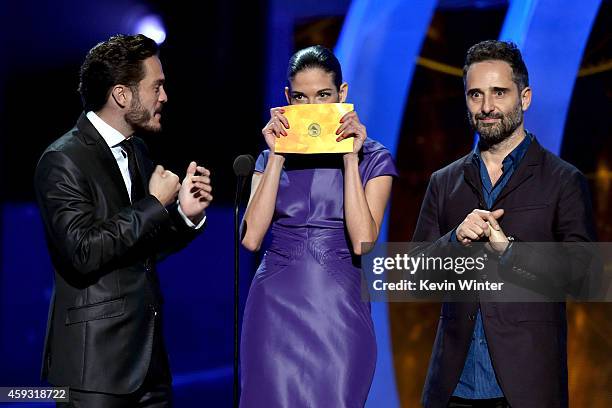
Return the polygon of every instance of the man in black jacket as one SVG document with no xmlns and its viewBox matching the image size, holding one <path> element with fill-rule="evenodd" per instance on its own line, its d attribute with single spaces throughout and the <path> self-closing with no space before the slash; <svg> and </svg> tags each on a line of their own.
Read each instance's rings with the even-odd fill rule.
<svg viewBox="0 0 612 408">
<path fill-rule="evenodd" d="M 475 45 L 468 51 L 464 68 L 464 82 L 469 121 L 480 137 L 478 146 L 471 153 L 433 174 L 424 198 L 413 241 L 445 243 L 456 241 L 467 246 L 476 241 L 493 241 L 496 248 L 506 250 L 511 240 L 533 242 L 594 241 L 594 229 L 589 195 L 585 178 L 577 169 L 541 147 L 536 138 L 525 130 L 522 116 L 532 102 L 527 69 L 515 44 L 497 41 L 486 41 Z M 486 302 L 450 302 L 443 305 L 423 395 L 423 406 L 428 407 L 516 407 L 521 408 L 564 407 L 568 406 L 565 302 L 520 303 Z"/>
<path fill-rule="evenodd" d="M 140 130 L 155 132 L 161 130 L 161 111 L 168 98 L 164 89 L 164 76 L 156 44 L 148 37 L 117 35 L 89 50 L 81 69 L 79 90 L 84 104 L 84 111 L 74 128 L 50 145 L 42 155 L 35 172 L 35 191 L 45 227 L 48 246 L 55 271 L 55 287 L 50 309 L 41 376 L 55 386 L 70 386 L 70 407 L 163 407 L 171 405 L 171 377 L 162 335 L 162 298 L 155 266 L 158 257 L 187 245 L 202 229 L 205 219 L 205 210 L 212 200 L 209 171 L 192 161 L 181 184 L 176 175 L 160 166 L 154 167 L 142 140 L 133 134 Z"/>
</svg>

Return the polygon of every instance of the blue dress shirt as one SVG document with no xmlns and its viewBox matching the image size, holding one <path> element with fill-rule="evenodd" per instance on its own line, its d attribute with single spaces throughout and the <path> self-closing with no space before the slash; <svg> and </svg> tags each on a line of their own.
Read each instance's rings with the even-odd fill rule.
<svg viewBox="0 0 612 408">
<path fill-rule="evenodd" d="M 468 399 L 486 399 L 504 397 L 503 393 L 497 381 L 490 357 L 481 315 L 479 307 L 477 312 L 473 336 L 461 376 L 452 396 Z M 481 157 L 479 146 L 475 147 L 472 158 L 475 164 L 479 167 L 484 199 L 488 209 L 492 208 L 495 201 L 519 165 L 527 150 L 533 137 L 528 132 L 523 141 L 508 155 L 504 159 L 502 163 L 502 175 L 495 185 L 492 185 L 487 169 Z M 456 241 L 456 233 L 452 232 L 451 240 Z"/>
</svg>

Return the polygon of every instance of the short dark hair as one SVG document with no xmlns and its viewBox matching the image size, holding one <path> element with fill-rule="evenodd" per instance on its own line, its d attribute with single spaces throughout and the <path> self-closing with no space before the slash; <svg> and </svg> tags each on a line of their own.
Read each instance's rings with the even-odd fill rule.
<svg viewBox="0 0 612 408">
<path fill-rule="evenodd" d="M 110 37 L 107 41 L 99 43 L 89 51 L 80 69 L 80 81 L 78 90 L 81 96 L 85 111 L 97 111 L 105 105 L 113 85 L 121 84 L 137 89 L 138 83 L 144 78 L 145 74 L 142 61 L 158 54 L 158 46 L 153 40 L 141 34 L 136 35 L 117 35 Z"/>
<path fill-rule="evenodd" d="M 298 51 L 290 58 L 287 73 L 287 79 L 289 83 L 295 76 L 299 72 L 306 69 L 315 68 L 319 68 L 324 71 L 332 74 L 334 83 L 337 89 L 339 89 L 342 83 L 342 72 L 340 64 L 338 60 L 331 50 L 321 45 L 317 45 L 305 48 Z"/>
<path fill-rule="evenodd" d="M 498 60 L 507 62 L 510 66 L 512 70 L 512 76 L 513 80 L 517 85 L 519 92 L 529 85 L 529 78 L 527 68 L 524 62 L 520 51 L 515 43 L 503 41 L 491 40 L 486 40 L 473 45 L 467 52 L 463 69 L 463 78 L 465 83 L 468 69 L 473 64 L 479 62 L 493 60 Z"/>
</svg>

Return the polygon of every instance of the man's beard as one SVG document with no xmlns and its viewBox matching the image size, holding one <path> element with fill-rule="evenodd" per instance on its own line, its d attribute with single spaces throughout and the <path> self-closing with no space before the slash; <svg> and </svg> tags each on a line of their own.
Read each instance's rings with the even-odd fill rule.
<svg viewBox="0 0 612 408">
<path fill-rule="evenodd" d="M 468 112 L 469 121 L 473 129 L 479 133 L 480 137 L 480 142 L 488 146 L 493 146 L 502 142 L 511 136 L 514 132 L 523 122 L 523 111 L 519 102 L 513 110 L 506 114 L 500 112 L 488 114 L 479 113 L 472 117 L 471 113 Z M 491 118 L 500 119 L 497 123 L 492 123 L 486 124 L 481 122 L 482 119 L 493 119 Z"/>
<path fill-rule="evenodd" d="M 125 115 L 126 122 L 136 131 L 141 131 L 155 133 L 161 132 L 161 125 L 153 124 L 151 122 L 152 116 L 150 112 L 142 106 L 137 92 L 133 92 L 134 97 L 130 106 L 130 110 Z"/>
</svg>

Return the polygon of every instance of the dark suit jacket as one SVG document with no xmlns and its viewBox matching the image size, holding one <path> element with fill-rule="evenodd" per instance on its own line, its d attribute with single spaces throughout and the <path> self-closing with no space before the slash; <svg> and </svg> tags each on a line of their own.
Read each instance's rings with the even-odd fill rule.
<svg viewBox="0 0 612 408">
<path fill-rule="evenodd" d="M 110 148 L 83 113 L 74 128 L 49 146 L 40 159 L 35 174 L 35 190 L 45 228 L 48 246 L 55 272 L 55 286 L 50 308 L 43 360 L 42 377 L 55 385 L 91 391 L 120 394 L 133 392 L 143 383 L 150 362 L 154 328 L 160 317 L 162 300 L 155 268 L 156 258 L 166 251 L 173 251 L 187 244 L 199 232 L 188 227 L 177 212 L 176 205 L 166 208 L 154 197 L 148 194 L 148 181 L 154 168 L 142 140 L 135 138 L 134 148 L 143 184 L 147 193 L 146 197 L 131 204 L 120 170 Z"/>
<path fill-rule="evenodd" d="M 564 303 L 521 303 L 481 302 L 480 307 L 491 358 L 500 385 L 511 406 L 520 408 L 567 407 L 566 319 Z M 503 208 L 505 212 L 500 224 L 505 234 L 513 236 L 519 241 L 536 242 L 593 241 L 595 236 L 589 194 L 585 178 L 577 169 L 546 150 L 534 139 L 516 171 L 498 197 L 491 210 Z M 463 158 L 432 174 L 419 217 L 413 241 L 445 243 L 449 241 L 451 233 L 474 208 L 485 209 L 478 166 L 472 162 L 471 153 Z M 443 303 L 441 314 L 422 398 L 424 407 L 445 407 L 459 380 L 470 345 L 479 303 Z"/>
</svg>

